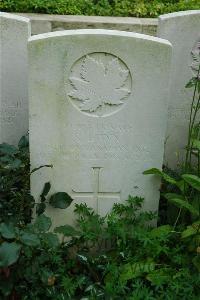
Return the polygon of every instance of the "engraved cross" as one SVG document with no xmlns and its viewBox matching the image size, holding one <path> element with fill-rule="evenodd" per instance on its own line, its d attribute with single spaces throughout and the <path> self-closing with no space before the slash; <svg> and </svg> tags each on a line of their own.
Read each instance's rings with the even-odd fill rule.
<svg viewBox="0 0 200 300">
<path fill-rule="evenodd" d="M 99 206 L 99 200 L 102 199 L 102 200 L 104 199 L 111 200 L 112 204 L 113 204 L 118 202 L 119 204 L 121 198 L 120 191 L 116 192 L 101 192 L 99 191 L 100 177 L 100 172 L 102 168 L 100 167 L 93 167 L 93 191 L 91 192 L 78 192 L 74 190 L 72 190 L 73 193 L 75 197 L 85 198 L 86 199 L 87 197 L 90 198 L 92 197 L 92 200 L 95 202 L 96 210 L 99 214 L 101 211 L 101 210 Z M 101 205 L 104 206 L 104 204 Z"/>
</svg>

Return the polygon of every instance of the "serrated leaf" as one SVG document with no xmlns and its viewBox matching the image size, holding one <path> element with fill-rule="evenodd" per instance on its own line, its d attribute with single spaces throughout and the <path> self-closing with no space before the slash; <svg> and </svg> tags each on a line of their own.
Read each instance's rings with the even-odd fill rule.
<svg viewBox="0 0 200 300">
<path fill-rule="evenodd" d="M 99 107 L 105 104 L 114 105 L 119 105 L 123 103 L 123 99 L 127 97 L 130 92 L 124 85 L 128 77 L 129 73 L 128 69 L 123 69 L 121 66 L 118 58 L 114 58 L 104 64 L 99 60 L 88 55 L 83 61 L 81 67 L 80 76 L 70 76 L 70 82 L 73 88 L 73 90 L 67 95 L 82 102 L 80 106 L 81 110 L 93 112 Z M 108 82 L 112 82 L 109 85 Z"/>
<path fill-rule="evenodd" d="M 79 232 L 72 227 L 73 226 L 67 225 L 63 225 L 65 226 L 60 226 L 55 228 L 54 231 L 55 232 L 61 234 L 62 234 L 67 237 L 73 236 L 77 236 L 80 235 L 80 232 Z"/>
<path fill-rule="evenodd" d="M 163 225 L 161 226 L 160 226 L 151 230 L 150 235 L 155 238 L 156 236 L 156 238 L 168 236 L 169 234 L 172 230 L 173 229 L 172 226 L 168 225 Z"/>
<path fill-rule="evenodd" d="M 21 237 L 20 238 L 21 242 L 26 245 L 29 246 L 36 246 L 40 245 L 40 241 L 37 235 L 36 234 L 28 233 L 23 233 Z"/>
<path fill-rule="evenodd" d="M 147 279 L 148 280 L 153 284 L 157 286 L 160 286 L 167 283 L 171 280 L 172 276 L 170 276 L 170 270 L 167 268 L 163 268 L 161 269 L 155 270 L 147 275 L 146 277 Z"/>
<path fill-rule="evenodd" d="M 50 198 L 49 203 L 52 204 L 50 205 L 56 208 L 64 209 L 68 207 L 69 207 L 73 200 L 70 196 L 70 195 L 64 192 L 60 192 L 53 194 Z"/>
<path fill-rule="evenodd" d="M 2 223 L 0 225 L 0 232 L 2 236 L 3 237 L 7 239 L 11 239 L 15 238 L 15 229 L 13 225 L 12 224 L 8 224 Z"/>
<path fill-rule="evenodd" d="M 41 215 L 37 217 L 34 223 L 34 228 L 38 231 L 45 232 L 49 230 L 52 224 L 51 219 L 45 215 L 43 214 L 41 214 Z"/>
<path fill-rule="evenodd" d="M 139 262 L 135 263 L 130 263 L 126 264 L 120 268 L 120 275 L 119 280 L 124 283 L 129 280 L 132 279 L 136 278 L 142 275 L 142 274 L 152 272 L 155 268 L 155 263 L 153 262 Z"/>
<path fill-rule="evenodd" d="M 200 177 L 199 177 L 195 175 L 188 174 L 184 174 L 183 176 L 182 174 L 183 179 L 191 186 L 195 189 L 199 191 L 200 191 Z"/>
<path fill-rule="evenodd" d="M 13 264 L 18 260 L 20 252 L 21 247 L 22 246 L 14 242 L 13 243 L 3 242 L 0 246 L 0 267 L 7 267 Z"/>
</svg>

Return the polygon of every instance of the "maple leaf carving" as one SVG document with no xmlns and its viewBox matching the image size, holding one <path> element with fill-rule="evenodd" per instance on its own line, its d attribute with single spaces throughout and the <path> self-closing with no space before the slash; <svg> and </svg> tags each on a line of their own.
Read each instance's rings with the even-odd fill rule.
<svg viewBox="0 0 200 300">
<path fill-rule="evenodd" d="M 193 61 L 191 65 L 192 70 L 196 73 L 196 71 L 197 73 L 199 68 L 200 62 L 200 40 L 199 40 L 194 48 L 191 53 L 191 54 Z"/>
<path fill-rule="evenodd" d="M 121 67 L 119 61 L 118 57 L 113 57 L 108 63 L 104 65 L 100 60 L 95 59 L 88 55 L 84 58 L 81 68 L 80 73 L 80 77 L 74 76 L 70 77 L 70 82 L 73 88 L 73 89 L 68 95 L 82 102 L 80 108 L 84 111 L 94 112 L 96 109 L 105 104 L 112 105 L 120 105 L 124 102 L 122 100 L 127 97 L 131 92 L 124 86 L 129 74 L 129 70 Z"/>
</svg>

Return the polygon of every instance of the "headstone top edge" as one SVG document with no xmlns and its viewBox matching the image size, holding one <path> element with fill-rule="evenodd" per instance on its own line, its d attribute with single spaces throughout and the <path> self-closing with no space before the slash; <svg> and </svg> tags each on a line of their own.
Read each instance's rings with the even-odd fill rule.
<svg viewBox="0 0 200 300">
<path fill-rule="evenodd" d="M 0 18 L 2 18 L 18 21 L 28 23 L 30 23 L 30 19 L 26 17 L 24 17 L 17 15 L 9 13 L 3 12 L 0 11 Z"/>
<path fill-rule="evenodd" d="M 182 11 L 171 13 L 160 15 L 158 18 L 159 21 L 163 21 L 169 19 L 176 18 L 184 16 L 199 15 L 200 15 L 200 10 L 188 10 L 186 11 Z"/>
<path fill-rule="evenodd" d="M 167 40 L 160 38 L 147 35 L 133 32 L 129 32 L 116 30 L 96 29 L 80 29 L 76 30 L 68 30 L 58 31 L 40 34 L 33 36 L 29 38 L 28 42 L 31 43 L 43 40 L 48 39 L 56 38 L 66 36 L 79 36 L 83 35 L 112 36 L 117 36 L 121 37 L 134 38 L 142 40 L 147 40 L 149 41 L 167 45 L 171 47 L 172 47 L 171 43 Z"/>
</svg>

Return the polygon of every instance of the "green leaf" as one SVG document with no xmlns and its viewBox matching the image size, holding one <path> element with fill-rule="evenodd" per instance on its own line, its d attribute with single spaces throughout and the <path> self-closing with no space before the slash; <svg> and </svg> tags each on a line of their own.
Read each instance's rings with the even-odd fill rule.
<svg viewBox="0 0 200 300">
<path fill-rule="evenodd" d="M 50 248 L 54 248 L 58 246 L 59 246 L 60 242 L 59 244 L 59 240 L 57 236 L 57 235 L 51 232 L 46 232 L 48 233 L 43 233 L 42 238 L 42 239 Z"/>
<path fill-rule="evenodd" d="M 158 175 L 164 179 L 165 181 L 175 185 L 177 184 L 177 181 L 173 178 L 167 174 L 163 172 L 156 168 L 152 168 L 152 169 L 147 170 L 142 173 L 145 175 Z"/>
<path fill-rule="evenodd" d="M 60 226 L 55 228 L 54 231 L 55 232 L 61 234 L 62 234 L 67 237 L 72 236 L 76 236 L 80 235 L 80 232 L 79 232 L 72 227 L 73 226 L 67 225 L 63 225 L 65 226 Z"/>
<path fill-rule="evenodd" d="M 195 86 L 195 85 L 197 81 L 197 79 L 198 78 L 194 77 L 193 78 L 189 80 L 189 81 L 185 86 L 186 88 L 190 88 L 194 86 Z"/>
<path fill-rule="evenodd" d="M 182 238 L 186 238 L 194 235 L 197 234 L 200 226 L 200 221 L 198 221 L 196 222 L 191 225 L 187 226 L 187 229 L 184 230 L 181 235 Z"/>
<path fill-rule="evenodd" d="M 46 199 L 46 197 L 50 190 L 51 186 L 50 182 L 46 182 L 43 189 L 42 194 L 40 196 L 42 202 L 44 202 Z"/>
<path fill-rule="evenodd" d="M 200 177 L 199 177 L 195 175 L 188 174 L 184 174 L 183 176 L 182 174 L 183 179 L 191 186 L 195 189 L 199 191 L 200 191 Z"/>
<path fill-rule="evenodd" d="M 0 225 L 0 232 L 2 236 L 3 237 L 7 239 L 11 239 L 15 238 L 15 232 L 14 228 L 12 224 L 8 224 L 2 223 Z"/>
<path fill-rule="evenodd" d="M 194 148 L 198 150 L 200 150 L 200 140 L 196 139 L 192 139 L 192 148 Z"/>
<path fill-rule="evenodd" d="M 37 203 L 36 208 L 36 212 L 37 216 L 38 216 L 44 213 L 44 212 L 46 208 L 46 204 L 43 202 L 39 203 Z"/>
<path fill-rule="evenodd" d="M 73 200 L 67 193 L 63 192 L 60 192 L 53 194 L 50 199 L 49 202 L 53 207 L 57 208 L 64 209 L 68 207 L 69 207 Z"/>
<path fill-rule="evenodd" d="M 12 161 L 7 165 L 6 166 L 5 168 L 14 170 L 15 169 L 19 169 L 17 168 L 21 167 L 22 163 L 22 161 L 18 159 L 15 159 Z"/>
<path fill-rule="evenodd" d="M 124 283 L 128 280 L 141 276 L 142 274 L 152 272 L 155 268 L 155 263 L 153 262 L 138 262 L 130 264 L 132 263 L 125 264 L 122 268 L 121 266 L 120 274 L 120 278 L 119 276 L 120 281 Z"/>
<path fill-rule="evenodd" d="M 161 269 L 155 270 L 147 275 L 146 277 L 147 279 L 148 280 L 153 284 L 157 286 L 162 286 L 160 285 L 167 284 L 169 281 L 170 283 L 171 278 L 172 278 L 169 273 L 170 273 L 170 270 L 167 268 L 163 268 Z"/>
<path fill-rule="evenodd" d="M 164 197 L 168 200 L 170 201 L 172 199 L 177 198 L 182 200 L 185 201 L 185 199 L 183 195 L 175 193 L 168 193 L 164 194 Z"/>
<path fill-rule="evenodd" d="M 200 272 L 200 255 L 196 255 L 193 259 L 192 261 L 195 267 L 197 268 L 198 272 Z"/>
<path fill-rule="evenodd" d="M 29 233 L 26 233 L 22 234 L 22 235 L 20 239 L 22 243 L 28 246 L 36 246 L 40 245 L 40 241 L 36 234 Z"/>
<path fill-rule="evenodd" d="M 29 143 L 28 136 L 22 136 L 20 140 L 19 141 L 18 145 L 19 149 L 25 148 L 29 146 Z"/>
<path fill-rule="evenodd" d="M 14 242 L 12 243 L 5 242 L 0 245 L 0 267 L 7 267 L 13 264 L 18 260 L 20 252 L 21 247 L 22 246 Z"/>
<path fill-rule="evenodd" d="M 173 197 L 175 198 L 171 197 L 171 195 L 170 193 L 168 194 L 166 194 L 164 195 L 166 199 L 173 203 L 177 206 L 181 208 L 185 208 L 187 210 L 192 214 L 198 216 L 199 216 L 199 214 L 198 210 L 197 210 L 190 204 L 186 201 L 179 198 Z M 168 196 L 170 194 L 169 198 Z"/>
<path fill-rule="evenodd" d="M 13 155 L 19 152 L 18 151 L 18 150 L 15 146 L 4 143 L 2 144 L 0 144 L 0 153 L 4 154 Z"/>
<path fill-rule="evenodd" d="M 168 225 L 164 225 L 160 226 L 156 228 L 152 229 L 150 235 L 155 238 L 159 238 L 164 237 L 169 235 L 169 234 L 172 230 L 173 229 L 172 226 Z"/>
<path fill-rule="evenodd" d="M 52 224 L 51 219 L 45 215 L 44 214 L 40 214 L 42 215 L 39 215 L 36 219 L 34 223 L 34 229 L 35 227 L 38 231 L 42 232 L 45 232 L 49 230 Z"/>
</svg>

